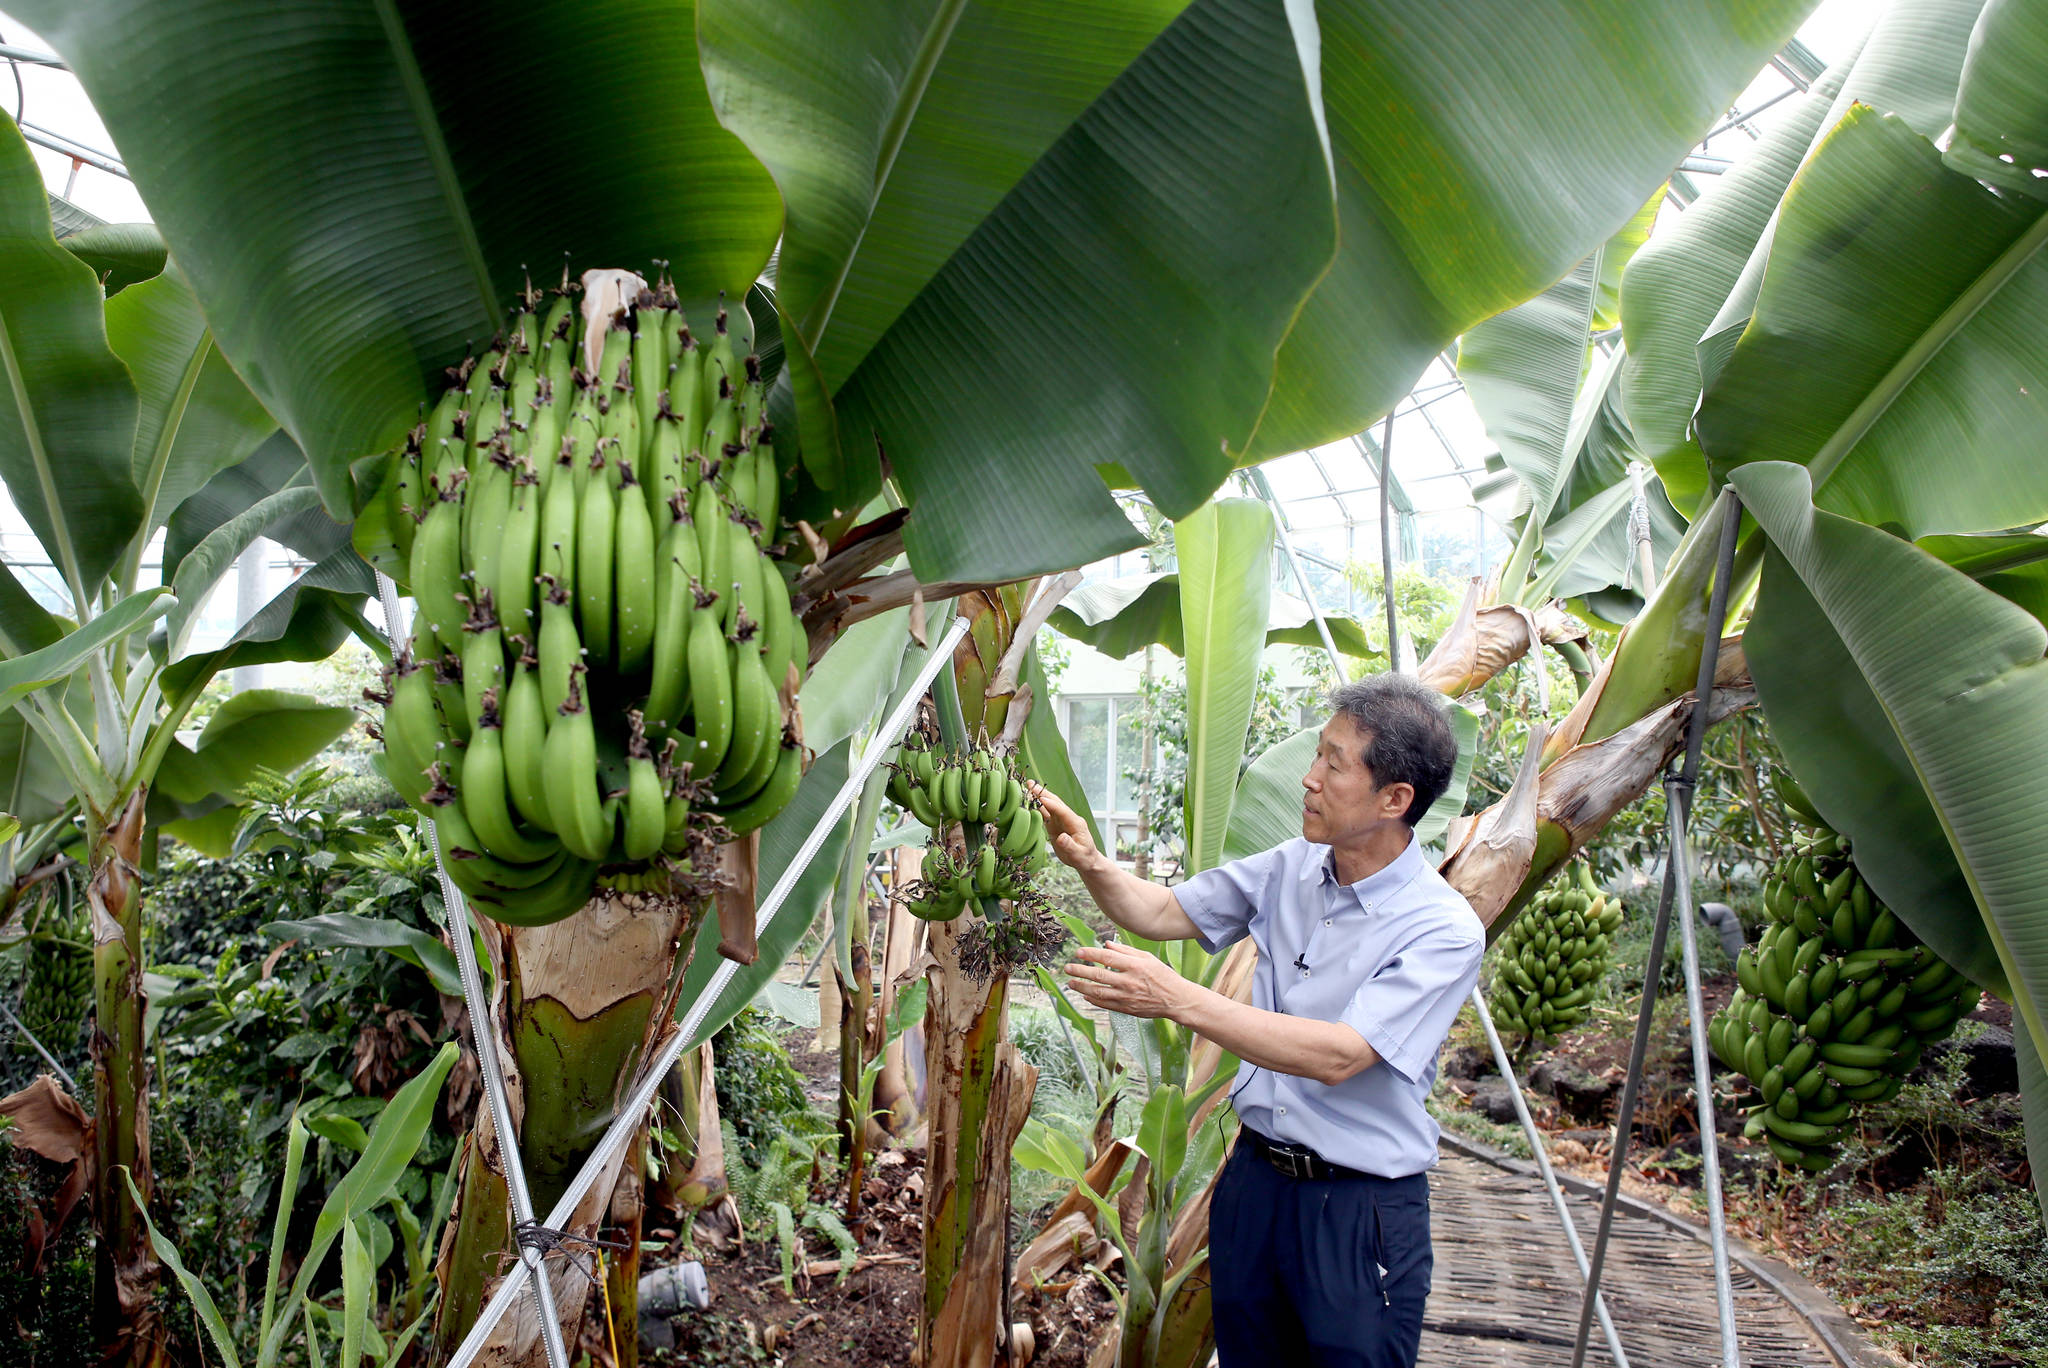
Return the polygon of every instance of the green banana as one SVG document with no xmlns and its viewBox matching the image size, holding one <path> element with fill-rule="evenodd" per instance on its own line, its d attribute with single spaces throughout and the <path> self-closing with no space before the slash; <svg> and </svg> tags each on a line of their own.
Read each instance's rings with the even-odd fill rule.
<svg viewBox="0 0 2048 1368">
<path fill-rule="evenodd" d="M 484 708 L 479 714 L 471 741 L 464 753 L 459 791 L 463 812 L 488 854 L 506 862 L 533 863 L 543 859 L 561 847 L 555 839 L 534 839 L 519 831 L 510 811 L 501 719 L 497 707 L 497 690 L 486 689 Z"/>
<path fill-rule="evenodd" d="M 535 659 L 522 651 L 514 666 L 507 688 L 502 712 L 508 791 L 517 814 L 529 825 L 545 831 L 554 832 L 554 824 L 546 806 L 546 786 L 543 754 L 546 734 L 546 716 Z"/>
<path fill-rule="evenodd" d="M 801 748 L 792 743 L 781 747 L 774 767 L 766 784 L 754 798 L 742 806 L 722 815 L 721 821 L 738 836 L 764 825 L 783 809 L 794 795 L 801 778 Z"/>
<path fill-rule="evenodd" d="M 585 646 L 595 662 L 610 663 L 613 658 L 613 576 L 615 560 L 614 537 L 618 507 L 614 493 L 605 482 L 593 479 L 578 503 L 576 597 L 577 621 Z M 597 459 L 605 460 L 601 450 Z"/>
<path fill-rule="evenodd" d="M 655 578 L 655 532 L 644 495 L 635 478 L 630 462 L 621 461 L 621 487 L 617 495 L 614 561 L 616 572 L 614 591 L 617 666 L 621 673 L 634 674 L 646 666 L 653 646 L 656 609 Z"/>
<path fill-rule="evenodd" d="M 594 726 L 589 709 L 584 705 L 580 683 L 583 670 L 579 664 L 572 676 L 568 697 L 558 710 L 558 717 L 549 727 L 545 750 L 548 808 L 563 844 L 578 858 L 597 862 L 605 859 L 611 845 L 612 823 L 598 788 L 598 771 Z"/>
</svg>

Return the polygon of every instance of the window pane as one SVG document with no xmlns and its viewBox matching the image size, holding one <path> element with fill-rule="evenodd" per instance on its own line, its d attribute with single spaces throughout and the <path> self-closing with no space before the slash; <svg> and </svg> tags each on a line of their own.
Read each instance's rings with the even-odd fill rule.
<svg viewBox="0 0 2048 1368">
<path fill-rule="evenodd" d="M 1105 699 L 1071 700 L 1068 705 L 1068 746 L 1070 758 L 1090 804 L 1099 815 L 1106 810 L 1109 793 L 1108 786 L 1109 702 Z"/>
<path fill-rule="evenodd" d="M 1138 806 L 1137 783 L 1133 776 L 1142 763 L 1141 742 L 1141 702 L 1135 695 L 1116 699 L 1115 812 L 1135 812 Z"/>
</svg>

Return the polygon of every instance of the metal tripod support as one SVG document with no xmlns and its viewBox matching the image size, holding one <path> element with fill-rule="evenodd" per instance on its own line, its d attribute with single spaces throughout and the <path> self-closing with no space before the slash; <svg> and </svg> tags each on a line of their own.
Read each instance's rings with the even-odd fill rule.
<svg viewBox="0 0 2048 1368">
<path fill-rule="evenodd" d="M 1682 769 L 1665 775 L 1668 847 L 1661 892 L 1645 972 L 1645 983 L 1619 1107 L 1587 1285 L 1575 1338 L 1572 1368 L 1582 1368 L 1629 1145 L 1640 1079 L 1646 1056 L 1674 903 L 1679 910 L 1705 1192 L 1707 1201 L 1723 1368 L 1739 1368 L 1716 1132 L 1712 1109 L 1711 1062 L 1705 1037 L 1691 887 L 1691 862 L 1687 826 L 1703 749 L 1741 519 L 1740 499 L 1729 489 L 1727 516 L 1722 528 Z"/>
<path fill-rule="evenodd" d="M 551 1282 L 543 1274 L 541 1248 L 526 1236 L 534 1227 L 534 1213 L 492 1024 L 490 1001 L 484 990 L 475 952 L 473 921 L 465 898 L 450 878 L 434 822 L 423 817 L 421 825 L 433 855 L 446 913 L 446 930 L 456 957 L 468 1018 L 518 1236 L 517 1247 L 521 1266 L 534 1276 L 528 1280 L 548 1368 L 568 1368 L 569 1362 Z M 376 577 L 388 637 L 395 652 L 407 634 L 401 627 L 401 610 L 395 584 L 380 571 Z"/>
<path fill-rule="evenodd" d="M 1543 1139 L 1535 1124 L 1511 1062 L 1495 1026 L 1481 990 L 1475 985 L 1470 998 L 1502 1077 L 1506 1080 L 1513 1106 L 1582 1278 L 1590 1279 L 1589 1263 L 1560 1185 L 1549 1162 Z M 1339 684 L 1348 683 L 1348 675 L 1318 602 L 1291 543 L 1286 524 L 1269 485 L 1260 476 L 1259 488 L 1273 514 L 1281 546 L 1315 621 Z M 1628 1368 L 1629 1362 L 1603 1299 L 1589 1279 L 1587 1285 L 1615 1367 Z M 1396 627 L 1393 577 L 1388 573 L 1384 585 L 1389 631 L 1389 665 L 1395 662 Z M 1381 534 L 1384 548 L 1388 521 L 1383 503 Z M 1382 466 L 1382 481 L 1386 480 L 1388 467 Z"/>
<path fill-rule="evenodd" d="M 600 1172 L 633 1137 L 660 1084 L 684 1053 L 738 970 L 737 962 L 725 960 L 662 1046 L 640 1070 L 631 1089 L 605 1131 L 545 1220 L 547 1228 L 562 1228 L 593 1187 Z M 967 630 L 967 620 L 957 618 L 920 667 L 912 683 L 870 742 L 756 912 L 757 940 L 784 905 L 806 868 L 859 794 L 867 779 L 909 726 L 920 698 Z M 448 1363 L 447 1368 L 471 1368 L 489 1336 L 528 1284 L 545 1287 L 547 1279 L 535 1276 L 538 1260 L 521 1259 L 497 1286 Z M 500 1132 L 500 1145 L 510 1159 L 516 1160 L 516 1141 L 507 1130 Z"/>
</svg>

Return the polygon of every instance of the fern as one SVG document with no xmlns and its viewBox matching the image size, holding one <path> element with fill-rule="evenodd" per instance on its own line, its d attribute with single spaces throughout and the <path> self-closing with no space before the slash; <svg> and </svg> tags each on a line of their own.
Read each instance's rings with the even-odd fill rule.
<svg viewBox="0 0 2048 1368">
<path fill-rule="evenodd" d="M 854 1238 L 834 1212 L 825 1206 L 811 1206 L 805 1213 L 802 1220 L 804 1226 L 823 1235 L 833 1243 L 839 1257 L 840 1269 L 835 1285 L 843 1283 L 850 1274 L 857 1259 L 858 1246 Z"/>
<path fill-rule="evenodd" d="M 780 1201 L 774 1201 L 769 1204 L 775 1220 L 785 1291 L 793 1299 L 795 1295 L 793 1279 L 797 1242 L 795 1221 L 791 1207 Z"/>
</svg>

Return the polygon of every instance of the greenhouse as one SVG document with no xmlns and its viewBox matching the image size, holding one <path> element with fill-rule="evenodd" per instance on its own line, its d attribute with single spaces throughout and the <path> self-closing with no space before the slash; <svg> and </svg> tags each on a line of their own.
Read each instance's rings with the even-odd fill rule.
<svg viewBox="0 0 2048 1368">
<path fill-rule="evenodd" d="M 428 1368 L 761 1364 L 1109 1368 L 1343 1364 L 1993 1368 L 2048 1362 L 2048 577 L 2048 0 L 1017 3 L 617 0 L 493 9 L 410 1 L 0 0 L 0 1364 Z"/>
</svg>

